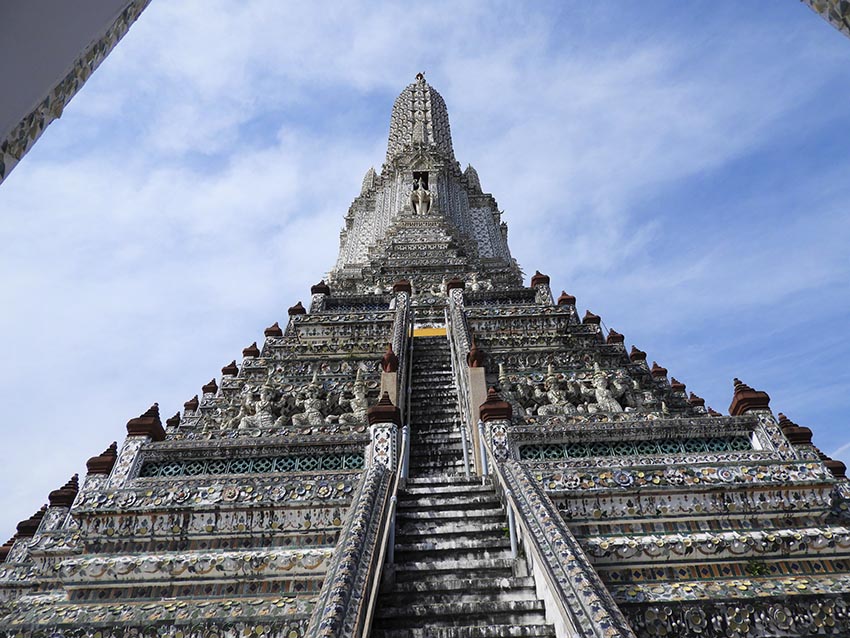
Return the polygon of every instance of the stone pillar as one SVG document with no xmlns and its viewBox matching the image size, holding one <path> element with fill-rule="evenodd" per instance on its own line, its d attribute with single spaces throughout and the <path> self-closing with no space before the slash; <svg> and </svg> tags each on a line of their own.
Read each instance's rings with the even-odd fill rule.
<svg viewBox="0 0 850 638">
<path fill-rule="evenodd" d="M 471 426 L 471 441 L 473 445 L 473 457 L 475 473 L 482 475 L 483 468 L 480 456 L 480 441 L 479 430 L 477 426 L 478 422 L 481 418 L 480 407 L 487 399 L 487 389 L 485 376 L 486 372 L 485 365 L 485 353 L 478 348 L 473 338 L 471 347 L 467 357 L 467 375 L 469 395 Z"/>
<path fill-rule="evenodd" d="M 325 308 L 325 301 L 328 296 L 330 296 L 330 289 L 323 279 L 319 283 L 311 287 L 311 298 L 309 310 L 310 314 L 323 311 Z"/>
<path fill-rule="evenodd" d="M 148 411 L 136 418 L 130 420 L 127 424 L 127 437 L 118 454 L 107 483 L 107 488 L 114 489 L 122 487 L 126 481 L 135 463 L 142 445 L 150 441 L 163 441 L 165 437 L 165 432 L 160 419 L 158 406 L 156 402 Z M 215 385 L 214 379 L 210 384 L 204 385 L 204 394 L 211 394 L 206 390 L 212 390 L 208 386 Z"/>
<path fill-rule="evenodd" d="M 381 367 L 382 371 L 380 392 L 382 396 L 387 393 L 392 404 L 399 405 L 398 396 L 398 376 L 399 360 L 392 348 L 392 344 L 388 344 L 387 349 L 381 360 Z"/>
<path fill-rule="evenodd" d="M 552 305 L 554 304 L 550 287 L 550 277 L 537 271 L 536 271 L 531 280 L 531 288 L 535 289 L 536 294 L 535 299 L 536 303 L 543 305 Z"/>
<path fill-rule="evenodd" d="M 495 461 L 500 462 L 507 461 L 511 457 L 508 441 L 508 429 L 511 423 L 512 415 L 512 407 L 508 402 L 504 401 L 494 388 L 489 388 L 486 401 L 479 406 L 480 415 L 485 427 L 485 434 Z"/>
<path fill-rule="evenodd" d="M 395 470 L 398 466 L 398 429 L 401 424 L 401 412 L 390 400 L 388 392 L 384 392 L 379 402 L 375 405 L 368 408 L 367 417 L 370 429 L 371 440 L 369 452 L 367 456 L 370 465 L 375 464 L 383 465 L 390 470 Z"/>
</svg>

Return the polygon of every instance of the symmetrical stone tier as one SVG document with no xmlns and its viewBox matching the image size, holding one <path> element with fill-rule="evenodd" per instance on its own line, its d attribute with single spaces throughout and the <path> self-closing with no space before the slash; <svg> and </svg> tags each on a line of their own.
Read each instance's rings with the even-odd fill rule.
<svg viewBox="0 0 850 638">
<path fill-rule="evenodd" d="M 262 347 L 252 343 L 163 425 L 156 405 L 127 424 L 127 438 L 87 462 L 88 476 L 61 486 L 0 552 L 0 632 L 49 636 L 361 636 L 547 636 L 593 638 L 704 636 L 731 638 L 850 635 L 850 491 L 843 464 L 828 458 L 812 444 L 812 431 L 770 411 L 768 395 L 736 380 L 728 416 L 721 415 L 612 329 L 590 310 L 580 316 L 573 295 L 552 296 L 549 278 L 537 271 L 526 287 L 510 254 L 497 205 L 471 166 L 461 173 L 453 154 L 445 103 L 420 76 L 394 106 L 387 160 L 379 175 L 371 169 L 346 219 L 338 262 L 326 280 L 311 287 L 309 303 L 290 306 L 288 322 L 268 326 Z"/>
</svg>

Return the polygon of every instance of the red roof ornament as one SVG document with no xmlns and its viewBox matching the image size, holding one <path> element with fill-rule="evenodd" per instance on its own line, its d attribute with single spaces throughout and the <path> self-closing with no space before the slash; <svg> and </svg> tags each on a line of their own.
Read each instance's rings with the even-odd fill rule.
<svg viewBox="0 0 850 638">
<path fill-rule="evenodd" d="M 214 377 L 209 383 L 202 385 L 202 392 L 204 395 L 209 394 L 216 394 L 218 391 L 218 386 Z"/>
<path fill-rule="evenodd" d="M 612 329 L 610 329 L 606 339 L 606 343 L 611 344 L 624 344 L 624 335 L 623 335 Z"/>
<path fill-rule="evenodd" d="M 312 286 L 310 290 L 311 295 L 320 294 L 326 295 L 330 295 L 330 288 L 323 279 L 317 284 Z"/>
<path fill-rule="evenodd" d="M 160 418 L 158 404 L 154 403 L 147 411 L 138 417 L 131 419 L 127 424 L 127 430 L 128 436 L 148 436 L 154 441 L 161 441 L 165 439 L 165 433 Z"/>
<path fill-rule="evenodd" d="M 732 401 L 729 408 L 730 415 L 735 416 L 741 415 L 753 410 L 769 410 L 769 395 L 765 392 L 756 390 L 736 378 L 734 381 L 734 393 Z"/>
<path fill-rule="evenodd" d="M 581 322 L 585 324 L 598 325 L 601 323 L 601 317 L 595 314 L 588 310 L 587 309 L 584 317 Z"/>
<path fill-rule="evenodd" d="M 486 423 L 490 421 L 499 420 L 505 420 L 510 421 L 512 417 L 512 407 L 508 402 L 504 401 L 498 392 L 491 386 L 488 391 L 487 399 L 479 406 L 480 416 L 481 420 Z"/>
<path fill-rule="evenodd" d="M 671 390 L 675 392 L 685 392 L 686 388 L 685 384 L 679 381 L 674 377 L 672 377 L 670 382 Z"/>
<path fill-rule="evenodd" d="M 113 442 L 104 452 L 97 456 L 91 457 L 86 464 L 88 474 L 107 475 L 111 473 L 117 458 L 117 442 Z"/>
<path fill-rule="evenodd" d="M 283 337 L 283 331 L 277 321 L 264 330 L 264 337 Z"/>
<path fill-rule="evenodd" d="M 485 355 L 484 351 L 478 348 L 473 337 L 471 346 L 467 356 L 467 363 L 469 368 L 485 368 Z"/>
<path fill-rule="evenodd" d="M 401 279 L 394 284 L 392 289 L 394 293 L 405 292 L 412 295 L 412 287 L 410 281 L 403 279 Z"/>
<path fill-rule="evenodd" d="M 199 406 L 199 399 L 197 393 L 193 398 L 189 400 L 184 403 L 184 412 L 193 412 L 197 410 Z"/>
<path fill-rule="evenodd" d="M 384 423 L 392 423 L 401 426 L 401 412 L 390 400 L 388 392 L 384 392 L 377 404 L 370 406 L 367 410 L 367 418 L 369 425 Z"/>
<path fill-rule="evenodd" d="M 542 274 L 538 269 L 532 277 L 530 287 L 534 288 L 539 285 L 550 285 L 550 278 L 548 275 Z"/>
<path fill-rule="evenodd" d="M 5 562 L 17 538 L 17 534 L 15 534 L 0 547 L 0 563 Z"/>
<path fill-rule="evenodd" d="M 231 363 L 224 366 L 221 370 L 223 376 L 237 376 L 239 372 L 239 368 L 234 359 Z"/>
<path fill-rule="evenodd" d="M 306 314 L 306 310 L 303 306 L 301 301 L 298 301 L 296 304 L 288 309 L 288 315 L 291 317 L 295 315 L 302 315 Z M 277 336 L 281 336 L 282 332 L 281 335 L 274 335 Z"/>
<path fill-rule="evenodd" d="M 634 363 L 640 361 L 646 362 L 647 354 L 633 345 L 629 355 L 630 361 Z"/>
<path fill-rule="evenodd" d="M 28 519 L 19 522 L 17 526 L 17 536 L 23 538 L 28 538 L 34 536 L 47 510 L 47 505 L 45 505 Z"/>
<path fill-rule="evenodd" d="M 792 445 L 812 445 L 812 431 L 810 428 L 798 425 L 789 419 L 783 414 L 779 412 L 778 419 L 778 424 L 783 433 Z"/>
<path fill-rule="evenodd" d="M 70 480 L 65 485 L 58 489 L 51 492 L 48 497 L 50 506 L 71 507 L 79 489 L 78 475 L 74 474 Z"/>
<path fill-rule="evenodd" d="M 668 370 L 662 366 L 659 366 L 654 360 L 650 371 L 653 378 L 666 378 Z"/>
<path fill-rule="evenodd" d="M 392 344 L 388 344 L 387 349 L 381 360 L 381 368 L 383 372 L 389 373 L 398 371 L 399 364 L 399 360 L 392 348 Z"/>
<path fill-rule="evenodd" d="M 243 349 L 242 353 L 244 357 L 260 357 L 260 351 L 255 341 L 251 345 Z"/>
<path fill-rule="evenodd" d="M 576 301 L 576 297 L 567 293 L 563 290 L 557 300 L 557 305 L 575 305 Z"/>
<path fill-rule="evenodd" d="M 175 415 L 171 417 L 166 420 L 166 427 L 170 428 L 174 428 L 179 427 L 181 420 L 181 416 L 179 410 Z"/>
<path fill-rule="evenodd" d="M 449 279 L 446 284 L 446 288 L 447 292 L 448 292 L 454 289 L 458 289 L 463 290 L 465 287 L 465 282 L 458 277 L 454 277 Z"/>
<path fill-rule="evenodd" d="M 689 404 L 695 407 L 705 407 L 705 400 L 691 392 L 688 401 Z"/>
</svg>

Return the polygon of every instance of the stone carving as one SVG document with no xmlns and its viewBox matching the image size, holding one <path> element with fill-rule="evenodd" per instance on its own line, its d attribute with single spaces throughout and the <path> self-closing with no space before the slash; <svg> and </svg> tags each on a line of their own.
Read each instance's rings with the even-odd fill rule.
<svg viewBox="0 0 850 638">
<path fill-rule="evenodd" d="M 419 178 L 416 184 L 416 188 L 411 192 L 410 199 L 411 205 L 415 214 L 420 215 L 427 215 L 430 210 L 432 198 L 430 191 L 425 187 L 423 179 Z"/>
</svg>

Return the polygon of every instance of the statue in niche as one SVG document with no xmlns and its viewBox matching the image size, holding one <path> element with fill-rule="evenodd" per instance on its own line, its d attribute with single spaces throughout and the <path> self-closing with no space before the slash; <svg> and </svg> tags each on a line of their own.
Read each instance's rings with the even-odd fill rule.
<svg viewBox="0 0 850 638">
<path fill-rule="evenodd" d="M 416 215 L 427 215 L 431 207 L 431 193 L 427 190 L 421 177 L 416 181 L 416 187 L 411 193 L 410 198 L 410 202 Z"/>
<path fill-rule="evenodd" d="M 321 397 L 322 386 L 318 381 L 318 373 L 314 372 L 313 377 L 310 383 L 307 387 L 305 395 L 296 399 L 295 406 L 300 409 L 301 407 L 302 411 L 292 415 L 292 424 L 296 426 L 315 425 L 322 425 L 324 421 L 323 409 L 325 404 Z"/>
<path fill-rule="evenodd" d="M 415 105 L 413 129 L 412 134 L 412 142 L 417 143 L 424 144 L 426 140 L 425 130 L 426 124 L 426 117 L 424 111 L 424 104 L 418 101 Z"/>
<path fill-rule="evenodd" d="M 514 415 L 524 419 L 528 415 L 528 411 L 520 402 L 516 385 L 512 383 L 506 373 L 504 363 L 499 363 L 499 375 L 500 393 L 504 400 L 508 402 L 512 407 Z"/>
</svg>

